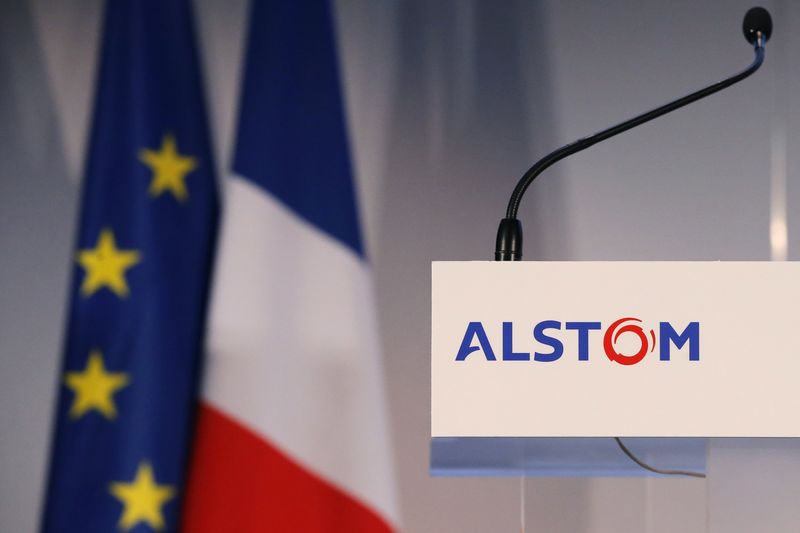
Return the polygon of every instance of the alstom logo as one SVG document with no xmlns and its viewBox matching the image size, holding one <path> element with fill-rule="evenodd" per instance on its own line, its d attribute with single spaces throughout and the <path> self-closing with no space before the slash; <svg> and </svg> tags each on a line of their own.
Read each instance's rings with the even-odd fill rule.
<svg viewBox="0 0 800 533">
<path fill-rule="evenodd" d="M 590 337 L 594 331 L 602 332 L 602 344 L 605 355 L 610 361 L 627 366 L 638 364 L 658 346 L 658 356 L 661 361 L 670 361 L 673 349 L 688 352 L 688 361 L 700 361 L 700 322 L 690 322 L 682 327 L 675 327 L 669 322 L 659 322 L 657 335 L 654 329 L 646 327 L 639 318 L 625 317 L 612 322 L 604 331 L 601 322 L 564 322 L 546 319 L 533 326 L 532 339 L 543 349 L 530 351 L 516 351 L 514 344 L 514 323 L 502 322 L 502 361 L 522 361 L 555 362 L 565 354 L 565 342 L 571 341 L 577 361 L 590 361 Z M 487 361 L 498 361 L 496 353 L 482 322 L 469 322 L 455 358 L 456 361 L 464 361 L 474 352 L 481 352 Z"/>
</svg>

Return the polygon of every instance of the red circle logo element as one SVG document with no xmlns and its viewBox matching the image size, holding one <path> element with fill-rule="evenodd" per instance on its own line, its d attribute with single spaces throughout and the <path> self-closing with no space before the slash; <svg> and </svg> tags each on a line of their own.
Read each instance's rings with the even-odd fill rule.
<svg viewBox="0 0 800 533">
<path fill-rule="evenodd" d="M 639 324 L 624 324 L 627 322 L 636 322 L 641 323 L 641 319 L 629 317 L 617 320 L 606 330 L 603 343 L 606 354 L 610 360 L 623 365 L 633 365 L 641 361 L 649 351 L 653 350 L 655 346 L 655 334 L 653 330 L 650 330 L 651 343 L 645 332 Z M 616 351 L 615 345 L 619 337 L 622 333 L 632 333 L 638 336 L 641 346 L 638 352 L 633 355 L 625 355 Z"/>
</svg>

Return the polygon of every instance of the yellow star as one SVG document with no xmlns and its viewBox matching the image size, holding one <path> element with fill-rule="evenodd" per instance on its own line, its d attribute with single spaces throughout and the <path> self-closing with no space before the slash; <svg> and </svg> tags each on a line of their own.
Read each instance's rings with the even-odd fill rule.
<svg viewBox="0 0 800 533">
<path fill-rule="evenodd" d="M 186 175 L 196 168 L 197 164 L 194 157 L 181 155 L 177 150 L 175 139 L 173 135 L 167 134 L 163 138 L 160 150 L 142 149 L 139 153 L 139 160 L 152 170 L 153 176 L 149 189 L 149 194 L 156 198 L 168 189 L 180 201 L 185 201 L 188 196 L 185 181 Z"/>
<path fill-rule="evenodd" d="M 129 377 L 126 373 L 106 372 L 101 352 L 95 350 L 90 352 L 86 368 L 81 372 L 67 372 L 65 376 L 65 385 L 75 393 L 75 397 L 71 406 L 69 414 L 73 418 L 78 418 L 93 409 L 98 411 L 109 420 L 113 420 L 117 413 L 113 398 L 113 394 L 118 390 L 126 386 L 129 382 Z"/>
<path fill-rule="evenodd" d="M 117 526 L 124 531 L 129 530 L 140 522 L 144 522 L 156 530 L 163 529 L 165 524 L 161 508 L 167 501 L 174 497 L 175 491 L 173 487 L 168 485 L 158 485 L 155 480 L 152 468 L 148 462 L 144 461 L 139 464 L 134 480 L 130 483 L 114 482 L 110 484 L 110 493 L 123 503 L 123 511 Z"/>
<path fill-rule="evenodd" d="M 86 272 L 80 291 L 82 296 L 89 297 L 102 287 L 107 287 L 121 298 L 127 297 L 129 291 L 125 276 L 125 271 L 140 261 L 140 253 L 135 250 L 121 250 L 116 247 L 114 235 L 111 229 L 106 228 L 101 231 L 95 248 L 82 250 L 78 252 L 76 259 Z"/>
</svg>

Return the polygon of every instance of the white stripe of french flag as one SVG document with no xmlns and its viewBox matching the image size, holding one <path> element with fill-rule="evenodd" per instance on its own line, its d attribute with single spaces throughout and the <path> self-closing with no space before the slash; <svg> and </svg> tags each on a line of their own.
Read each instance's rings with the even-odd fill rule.
<svg viewBox="0 0 800 533">
<path fill-rule="evenodd" d="M 253 2 L 233 175 L 227 182 L 222 230 L 212 291 L 203 392 L 183 514 L 182 530 L 197 533 L 229 531 L 391 532 L 397 522 L 390 445 L 369 265 L 364 259 L 343 116 L 330 9 L 327 2 L 274 2 Z"/>
</svg>

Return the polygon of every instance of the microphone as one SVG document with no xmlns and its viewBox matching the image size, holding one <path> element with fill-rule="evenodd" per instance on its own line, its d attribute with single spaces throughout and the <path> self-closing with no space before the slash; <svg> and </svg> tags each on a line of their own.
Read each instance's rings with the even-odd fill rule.
<svg viewBox="0 0 800 533">
<path fill-rule="evenodd" d="M 539 160 L 520 178 L 510 198 L 505 216 L 499 224 L 496 241 L 495 261 L 518 261 L 522 259 L 522 227 L 517 215 L 521 199 L 529 186 L 539 174 L 558 161 L 602 141 L 722 90 L 750 76 L 762 65 L 765 53 L 765 44 L 772 34 L 772 22 L 768 11 L 761 7 L 754 7 L 747 11 L 743 23 L 743 32 L 747 41 L 754 46 L 755 58 L 750 66 L 741 72 L 709 86 L 604 130 L 561 147 Z"/>
<path fill-rule="evenodd" d="M 743 21 L 743 32 L 747 41 L 753 45 L 758 46 L 757 42 L 762 35 L 765 43 L 770 38 L 772 31 L 772 21 L 769 13 L 765 8 L 759 7 L 753 7 L 747 12 Z"/>
</svg>

